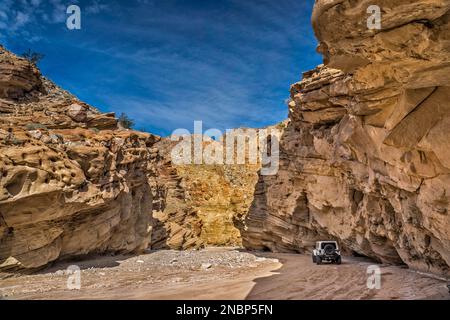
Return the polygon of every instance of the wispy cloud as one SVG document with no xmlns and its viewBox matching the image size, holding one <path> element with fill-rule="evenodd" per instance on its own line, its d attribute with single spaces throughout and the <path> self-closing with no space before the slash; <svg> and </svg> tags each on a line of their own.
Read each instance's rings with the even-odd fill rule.
<svg viewBox="0 0 450 320">
<path fill-rule="evenodd" d="M 134 118 L 140 127 L 163 134 L 169 134 L 176 128 L 189 128 L 195 120 L 203 120 L 206 126 L 222 129 L 243 126 L 263 126 L 282 120 L 288 114 L 284 101 L 288 95 L 289 85 L 299 79 L 301 72 L 314 66 L 321 60 L 315 53 L 316 41 L 313 36 L 310 25 L 310 15 L 313 1 L 279 0 L 275 2 L 271 0 L 248 1 L 232 0 L 213 1 L 205 0 L 188 1 L 174 0 L 155 1 L 142 0 L 105 2 L 95 0 L 79 2 L 83 11 L 91 15 L 83 18 L 83 30 L 73 33 L 48 27 L 44 32 L 30 32 L 30 26 L 37 16 L 30 17 L 22 31 L 29 32 L 27 39 L 44 34 L 42 49 L 48 57 L 43 65 L 43 70 L 84 99 L 108 111 L 125 112 Z M 56 22 L 55 11 L 62 2 L 58 0 L 49 0 L 52 6 L 39 12 L 38 19 L 43 20 L 43 15 L 48 15 L 49 24 Z M 36 3 L 37 9 L 43 9 L 43 3 Z"/>
<path fill-rule="evenodd" d="M 106 11 L 110 9 L 110 7 L 109 5 L 105 3 L 101 3 L 100 1 L 96 0 L 94 0 L 91 4 L 85 7 L 85 12 L 88 14 L 98 14 L 102 12 Z"/>
</svg>

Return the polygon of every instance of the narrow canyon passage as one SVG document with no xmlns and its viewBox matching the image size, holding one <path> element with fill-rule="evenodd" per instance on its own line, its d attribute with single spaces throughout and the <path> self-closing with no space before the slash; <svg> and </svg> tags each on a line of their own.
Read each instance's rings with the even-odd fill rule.
<svg viewBox="0 0 450 320">
<path fill-rule="evenodd" d="M 175 105 L 163 104 L 161 98 L 136 109 L 133 98 L 116 99 L 124 112 L 140 111 L 134 117 L 150 114 L 153 122 L 164 111 L 170 110 L 170 120 L 183 120 L 178 124 L 194 124 L 194 133 L 157 135 L 146 127 L 136 130 L 125 113 L 116 114 L 103 105 L 99 106 L 66 90 L 54 83 L 30 56 L 21 56 L 0 44 L 0 299 L 196 299 L 378 300 L 449 299 L 450 271 L 450 36 L 450 0 L 315 0 L 307 15 L 315 35 L 310 44 L 323 56 L 289 86 L 280 82 L 275 87 L 284 87 L 282 102 L 283 118 L 265 123 L 245 122 L 250 119 L 269 119 L 277 105 L 256 103 L 255 112 L 231 113 L 233 120 L 226 124 L 226 113 L 214 110 L 212 102 L 229 109 L 229 98 L 237 99 L 240 108 L 255 97 L 262 97 L 272 86 L 259 69 L 256 54 L 220 63 L 246 79 L 240 95 L 221 84 L 232 80 L 220 72 L 220 81 L 211 81 L 211 91 L 186 89 L 177 82 L 171 84 L 169 94 L 177 99 Z M 194 103 L 184 104 L 196 91 L 200 91 L 203 118 L 212 113 L 229 130 L 217 130 L 205 119 L 197 122 Z M 370 29 L 367 24 L 367 8 L 376 6 L 383 17 L 382 29 Z M 372 290 L 368 285 L 371 266 L 380 271 L 381 287 Z M 130 89 L 135 87 L 118 73 L 110 83 Z M 256 78 L 243 76 L 238 69 L 254 66 Z M 108 78 L 106 74 L 94 74 L 84 65 L 93 81 L 100 82 Z M 343 252 L 343 265 L 320 265 L 322 256 L 339 264 Z M 282 50 L 273 45 L 294 59 L 303 50 Z M 328 256 L 321 243 L 335 244 Z M 72 288 L 70 282 L 79 274 L 79 287 Z M 272 76 L 275 81 L 284 71 L 277 67 Z M 283 31 L 273 33 L 274 38 L 287 38 Z M 149 83 L 155 91 L 162 78 Z M 68 88 L 76 88 L 75 83 L 59 81 Z M 314 247 L 316 266 L 308 254 Z M 180 65 L 174 73 L 184 78 Z M 178 125 L 167 121 L 176 133 Z M 286 63 L 286 69 L 301 70 Z M 132 78 L 145 71 L 138 68 Z M 277 252 L 296 252 L 305 254 L 282 254 Z M 277 169 L 267 175 L 268 167 Z"/>
</svg>

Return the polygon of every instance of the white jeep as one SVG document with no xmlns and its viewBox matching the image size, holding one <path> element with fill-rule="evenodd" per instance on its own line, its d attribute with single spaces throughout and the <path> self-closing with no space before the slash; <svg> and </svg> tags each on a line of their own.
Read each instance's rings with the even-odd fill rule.
<svg viewBox="0 0 450 320">
<path fill-rule="evenodd" d="M 342 260 L 341 255 L 337 241 L 318 241 L 314 250 L 313 249 L 312 258 L 313 262 L 319 265 L 326 261 L 332 263 L 341 264 Z"/>
</svg>

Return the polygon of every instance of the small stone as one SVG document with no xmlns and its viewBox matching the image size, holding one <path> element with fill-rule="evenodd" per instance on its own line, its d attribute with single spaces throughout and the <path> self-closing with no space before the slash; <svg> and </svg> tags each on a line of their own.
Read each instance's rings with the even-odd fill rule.
<svg viewBox="0 0 450 320">
<path fill-rule="evenodd" d="M 201 269 L 203 270 L 207 270 L 211 268 L 212 268 L 212 264 L 210 263 L 204 263 L 201 265 Z"/>
<path fill-rule="evenodd" d="M 39 130 L 30 130 L 32 131 L 28 131 L 28 134 L 33 138 L 38 140 L 41 139 L 42 135 L 42 132 Z"/>
<path fill-rule="evenodd" d="M 69 106 L 68 114 L 71 119 L 77 122 L 82 122 L 86 121 L 87 117 L 87 112 L 86 108 L 78 104 L 71 104 L 73 105 Z"/>
</svg>

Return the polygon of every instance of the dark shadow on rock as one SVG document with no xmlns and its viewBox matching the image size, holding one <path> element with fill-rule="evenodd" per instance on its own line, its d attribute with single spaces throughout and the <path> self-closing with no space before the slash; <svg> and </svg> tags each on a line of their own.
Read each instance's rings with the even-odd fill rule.
<svg viewBox="0 0 450 320">
<path fill-rule="evenodd" d="M 119 266 L 120 262 L 137 256 L 137 254 L 122 254 L 118 255 L 110 254 L 104 254 L 102 255 L 90 255 L 74 257 L 67 259 L 58 260 L 50 264 L 42 269 L 34 270 L 33 274 L 43 274 L 54 273 L 61 270 L 64 271 L 71 266 L 76 266 L 80 268 L 80 270 L 84 270 L 92 268 L 111 268 Z M 25 270 L 24 273 L 29 273 L 29 271 Z"/>
<path fill-rule="evenodd" d="M 170 249 L 167 243 L 168 237 L 169 239 L 169 234 L 166 227 L 164 223 L 154 218 L 152 218 L 152 223 L 151 221 L 152 227 L 150 249 L 155 250 L 157 250 Z"/>
</svg>

